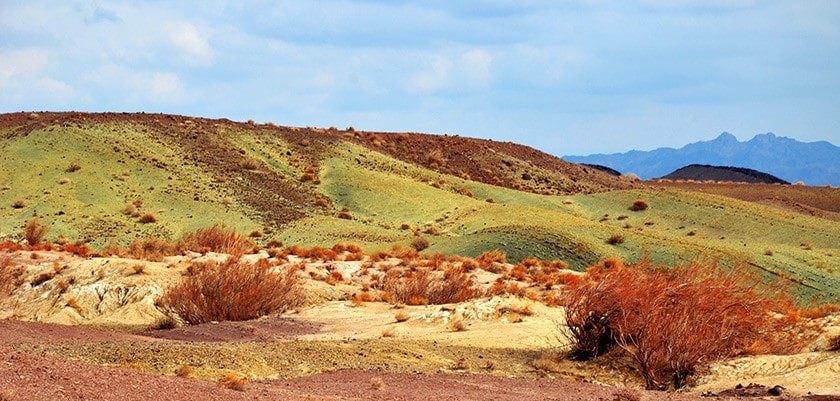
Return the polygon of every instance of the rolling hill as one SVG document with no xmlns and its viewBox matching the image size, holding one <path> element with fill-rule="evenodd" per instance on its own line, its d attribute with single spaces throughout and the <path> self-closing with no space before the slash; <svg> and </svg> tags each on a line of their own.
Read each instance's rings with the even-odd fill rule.
<svg viewBox="0 0 840 401">
<path fill-rule="evenodd" d="M 48 238 L 88 242 L 95 247 L 126 246 L 137 237 L 171 237 L 219 222 L 256 237 L 260 243 L 278 239 L 287 245 L 325 246 L 340 242 L 357 242 L 369 252 L 397 245 L 409 246 L 416 236 L 425 236 L 431 245 L 423 252 L 475 256 L 487 250 L 502 249 L 512 262 L 528 257 L 563 260 L 578 271 L 608 256 L 638 259 L 644 255 L 663 263 L 702 257 L 744 262 L 768 277 L 781 275 L 795 280 L 802 296 L 840 299 L 840 230 L 838 222 L 737 199 L 674 188 L 651 187 L 589 167 L 573 164 L 521 145 L 479 139 L 410 133 L 376 133 L 347 130 L 289 127 L 157 114 L 13 113 L 0 116 L 0 237 L 15 238 L 33 215 L 49 226 Z M 638 198 L 651 205 L 647 210 L 634 212 L 627 209 Z M 141 222 L 143 214 L 153 214 L 154 222 Z M 612 236 L 621 236 L 622 242 L 607 244 Z"/>
<path fill-rule="evenodd" d="M 591 155 L 587 156 L 563 156 L 564 160 L 579 163 L 586 163 L 603 165 L 625 173 L 634 173 L 644 179 L 650 179 L 660 177 L 688 164 L 697 164 L 735 166 L 759 170 L 773 175 L 789 182 L 801 181 L 810 185 L 840 185 L 840 148 L 825 141 L 807 143 L 769 133 L 757 135 L 749 141 L 741 142 L 731 134 L 724 132 L 713 140 L 693 143 L 679 149 L 661 148 L 650 151 L 631 151 L 624 153 Z"/>
</svg>

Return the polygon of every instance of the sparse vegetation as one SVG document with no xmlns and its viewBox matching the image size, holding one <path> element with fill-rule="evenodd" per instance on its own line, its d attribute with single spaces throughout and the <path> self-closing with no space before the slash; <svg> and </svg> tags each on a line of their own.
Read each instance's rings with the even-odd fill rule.
<svg viewBox="0 0 840 401">
<path fill-rule="evenodd" d="M 282 273 L 275 272 L 274 268 L 264 258 L 253 265 L 230 256 L 226 261 L 219 263 L 211 262 L 193 263 L 190 276 L 185 277 L 182 283 L 170 288 L 158 302 L 176 313 L 187 322 L 194 324 L 216 321 L 252 319 L 300 306 L 304 298 L 295 269 L 288 269 Z"/>
</svg>

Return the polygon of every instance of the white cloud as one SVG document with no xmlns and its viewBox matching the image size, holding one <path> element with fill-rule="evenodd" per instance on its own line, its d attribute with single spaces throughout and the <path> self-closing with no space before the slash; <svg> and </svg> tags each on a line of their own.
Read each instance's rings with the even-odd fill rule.
<svg viewBox="0 0 840 401">
<path fill-rule="evenodd" d="M 182 98 L 186 93 L 177 74 L 169 73 L 156 73 L 149 79 L 150 87 L 150 94 L 155 98 L 159 100 L 176 100 Z"/>
<path fill-rule="evenodd" d="M 73 88 L 69 85 L 61 81 L 49 77 L 45 77 L 38 80 L 37 84 L 39 88 L 52 98 L 71 99 L 74 94 Z"/>
<path fill-rule="evenodd" d="M 46 67 L 48 59 L 48 52 L 37 49 L 21 49 L 7 52 L 0 52 L 0 88 L 4 87 L 10 81 L 14 79 L 19 79 L 23 76 L 30 76 L 38 74 Z"/>
<path fill-rule="evenodd" d="M 131 105 L 135 104 L 164 103 L 172 104 L 184 101 L 187 97 L 187 93 L 178 74 L 171 72 L 136 70 L 130 69 L 119 65 L 109 64 L 89 73 L 85 74 L 84 79 L 87 83 L 86 87 L 92 90 L 99 103 L 108 103 L 110 98 L 112 103 L 117 102 L 111 107 L 116 107 L 120 104 Z"/>
<path fill-rule="evenodd" d="M 437 55 L 432 57 L 426 64 L 424 69 L 412 75 L 408 80 L 406 87 L 409 92 L 426 94 L 435 92 L 445 88 L 449 80 L 452 67 L 452 62 L 444 56 Z"/>
<path fill-rule="evenodd" d="M 492 55 L 484 49 L 476 49 L 464 53 L 461 58 L 463 68 L 466 80 L 474 83 L 485 88 L 488 85 L 491 78 L 491 66 L 493 59 Z"/>
<path fill-rule="evenodd" d="M 200 33 L 198 29 L 193 25 L 188 23 L 183 23 L 172 28 L 169 36 L 172 43 L 175 47 L 185 53 L 184 58 L 188 60 L 196 60 L 205 62 L 210 60 L 213 56 L 214 52 L 206 37 Z"/>
</svg>

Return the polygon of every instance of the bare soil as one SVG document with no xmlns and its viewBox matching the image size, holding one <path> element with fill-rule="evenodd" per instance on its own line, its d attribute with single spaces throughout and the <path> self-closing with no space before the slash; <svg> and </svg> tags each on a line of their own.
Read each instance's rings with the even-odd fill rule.
<svg viewBox="0 0 840 401">
<path fill-rule="evenodd" d="M 191 331 L 182 331 L 178 340 L 97 331 L 92 329 L 59 325 L 4 320 L 0 324 L 0 400 L 184 400 L 197 399 L 238 400 L 242 399 L 259 400 L 287 399 L 292 400 L 538 400 L 699 400 L 704 398 L 695 394 L 649 392 L 630 388 L 543 377 L 507 377 L 488 374 L 461 373 L 456 371 L 424 372 L 392 372 L 384 369 L 356 368 L 339 369 L 284 379 L 247 381 L 242 391 L 220 388 L 214 380 L 144 372 L 139 365 L 91 363 L 86 356 L 76 353 L 85 349 L 80 343 L 94 344 L 100 349 L 129 347 L 138 354 L 154 355 L 167 346 L 187 346 L 207 339 L 203 334 L 210 325 Z M 839 398 L 826 396 L 795 396 L 782 389 L 776 397 L 769 393 L 770 387 L 753 387 L 748 391 L 733 390 L 720 395 L 718 399 L 739 399 L 748 398 L 796 400 L 828 400 Z M 245 323 L 242 327 L 278 328 L 283 335 L 293 336 L 301 329 L 285 319 L 256 324 Z M 63 346 L 65 355 L 38 355 L 38 349 Z M 284 343 L 300 343 L 304 341 L 285 340 Z M 287 356 L 294 359 L 294 351 Z"/>
</svg>

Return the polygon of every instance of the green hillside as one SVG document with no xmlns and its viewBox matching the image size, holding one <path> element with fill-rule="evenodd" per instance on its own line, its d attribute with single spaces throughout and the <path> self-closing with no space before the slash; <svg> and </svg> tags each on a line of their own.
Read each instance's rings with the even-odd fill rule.
<svg viewBox="0 0 840 401">
<path fill-rule="evenodd" d="M 782 276 L 795 281 L 801 296 L 840 300 L 840 223 L 724 197 L 675 189 L 643 188 L 593 170 L 585 170 L 518 145 L 459 138 L 459 143 L 478 145 L 470 157 L 480 159 L 483 151 L 504 163 L 484 163 L 478 173 L 457 163 L 464 152 L 446 154 L 443 144 L 437 153 L 444 162 L 427 165 L 412 161 L 421 156 L 399 157 L 393 147 L 401 142 L 380 133 L 373 144 L 364 133 L 296 128 L 160 115 L 45 113 L 34 118 L 21 113 L 0 116 L 0 235 L 15 237 L 29 218 L 36 216 L 51 227 L 47 238 L 89 241 L 96 248 L 115 242 L 125 246 L 137 237 L 154 235 L 169 237 L 220 222 L 244 232 L 261 231 L 260 242 L 278 238 L 286 244 L 329 246 L 337 242 L 357 242 L 368 251 L 409 245 L 417 232 L 431 242 L 426 252 L 476 256 L 487 250 L 502 249 L 513 262 L 529 257 L 563 260 L 580 270 L 608 256 L 638 259 L 644 255 L 664 264 L 699 257 L 745 262 L 768 276 Z M 650 205 L 647 210 L 634 212 L 628 209 L 638 198 Z M 139 215 L 153 213 L 157 221 L 141 224 Z M 622 238 L 612 245 L 606 241 L 615 235 Z M 432 146 L 428 136 L 421 136 L 424 146 Z"/>
</svg>

